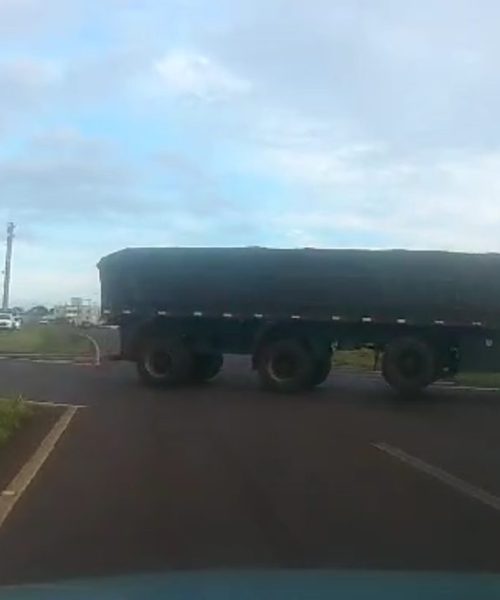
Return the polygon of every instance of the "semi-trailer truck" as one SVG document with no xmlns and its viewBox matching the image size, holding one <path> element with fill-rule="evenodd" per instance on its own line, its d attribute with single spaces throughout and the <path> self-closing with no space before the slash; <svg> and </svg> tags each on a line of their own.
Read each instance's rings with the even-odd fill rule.
<svg viewBox="0 0 500 600">
<path fill-rule="evenodd" d="M 500 254 L 471 254 L 433 251 L 247 248 L 128 248 L 105 257 L 99 262 L 104 320 L 120 327 L 120 359 L 136 362 L 139 377 L 148 385 L 167 386 L 211 379 L 222 369 L 224 353 L 248 354 L 264 387 L 279 392 L 292 392 L 320 385 L 329 375 L 335 350 L 369 347 L 381 354 L 382 375 L 391 386 L 402 393 L 416 393 L 443 376 L 463 371 L 500 371 Z"/>
</svg>

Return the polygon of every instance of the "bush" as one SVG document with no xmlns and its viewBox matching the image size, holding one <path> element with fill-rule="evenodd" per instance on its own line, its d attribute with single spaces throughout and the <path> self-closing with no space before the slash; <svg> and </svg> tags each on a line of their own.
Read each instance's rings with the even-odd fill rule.
<svg viewBox="0 0 500 600">
<path fill-rule="evenodd" d="M 31 407 L 24 402 L 21 397 L 15 400 L 0 399 L 0 448 L 5 444 L 20 427 L 27 418 L 31 415 L 32 411 Z"/>
</svg>

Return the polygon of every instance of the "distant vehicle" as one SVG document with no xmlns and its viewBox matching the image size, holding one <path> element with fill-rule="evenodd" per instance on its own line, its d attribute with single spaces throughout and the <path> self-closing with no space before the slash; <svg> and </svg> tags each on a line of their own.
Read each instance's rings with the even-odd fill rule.
<svg viewBox="0 0 500 600">
<path fill-rule="evenodd" d="M 13 315 L 8 313 L 0 313 L 0 330 L 4 330 L 13 331 L 18 329 L 15 319 Z"/>
<path fill-rule="evenodd" d="M 334 351 L 369 347 L 382 355 L 382 375 L 392 387 L 403 393 L 416 393 L 438 379 L 464 371 L 500 371 L 500 255 L 421 251 L 389 251 L 241 248 L 139 248 L 122 250 L 99 261 L 103 315 L 120 327 L 121 358 L 136 362 L 141 379 L 151 385 L 170 385 L 213 378 L 221 368 L 225 352 L 250 355 L 264 387 L 275 391 L 292 392 L 317 386 L 328 377 Z"/>
<path fill-rule="evenodd" d="M 47 317 L 45 317 L 41 319 L 37 322 L 41 325 L 47 325 L 51 322 L 50 321 Z"/>
</svg>

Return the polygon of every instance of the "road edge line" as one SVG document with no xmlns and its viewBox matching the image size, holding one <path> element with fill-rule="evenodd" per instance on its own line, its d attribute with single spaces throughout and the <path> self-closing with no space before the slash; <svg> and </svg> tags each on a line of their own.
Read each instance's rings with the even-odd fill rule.
<svg viewBox="0 0 500 600">
<path fill-rule="evenodd" d="M 487 392 L 499 392 L 500 388 L 496 387 L 487 387 L 473 386 L 461 385 L 459 384 L 454 386 L 450 386 L 450 389 L 461 391 Z"/>
<path fill-rule="evenodd" d="M 0 494 L 0 528 L 1 528 L 12 509 L 33 480 L 54 449 L 57 443 L 69 425 L 77 411 L 77 407 L 71 406 L 66 409 L 43 439 L 35 451 L 28 460 Z"/>
<path fill-rule="evenodd" d="M 500 497 L 494 495 L 485 490 L 466 481 L 438 467 L 432 465 L 418 458 L 413 456 L 398 448 L 384 442 L 379 442 L 370 444 L 377 449 L 391 456 L 421 472 L 447 485 L 456 491 L 467 497 L 478 501 L 487 506 L 496 510 L 500 511 Z"/>
</svg>

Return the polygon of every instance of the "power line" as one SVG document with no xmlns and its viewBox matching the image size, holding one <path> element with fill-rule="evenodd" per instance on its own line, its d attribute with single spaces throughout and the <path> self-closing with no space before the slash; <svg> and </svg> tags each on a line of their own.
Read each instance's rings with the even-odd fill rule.
<svg viewBox="0 0 500 600">
<path fill-rule="evenodd" d="M 3 292 L 2 309 L 8 309 L 9 305 L 9 298 L 10 286 L 11 272 L 12 252 L 14 236 L 14 232 L 15 226 L 13 222 L 9 222 L 7 226 L 6 254 L 5 257 L 4 280 L 3 285 Z"/>
</svg>

